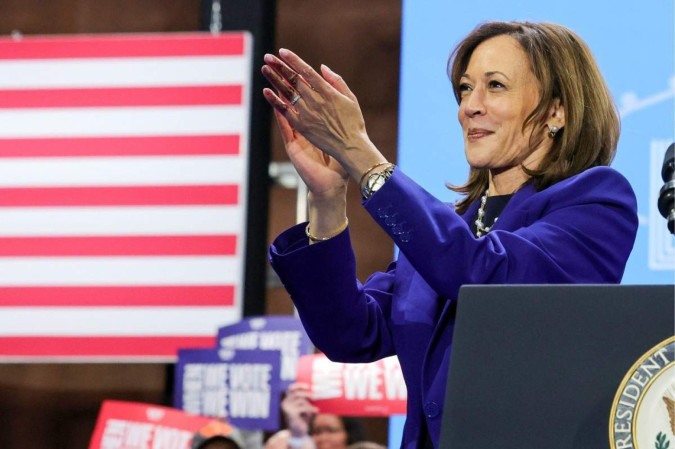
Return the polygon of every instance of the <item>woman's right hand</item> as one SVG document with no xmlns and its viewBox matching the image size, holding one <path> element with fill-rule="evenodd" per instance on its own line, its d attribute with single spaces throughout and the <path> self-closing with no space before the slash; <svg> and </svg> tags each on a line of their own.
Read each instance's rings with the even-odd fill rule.
<svg viewBox="0 0 675 449">
<path fill-rule="evenodd" d="M 310 401 L 310 394 L 309 385 L 302 383 L 294 383 L 289 386 L 285 396 L 281 403 L 281 407 L 286 419 L 289 430 L 293 438 L 300 438 L 308 436 L 310 424 L 313 418 L 318 412 L 318 408 L 313 405 Z"/>
</svg>

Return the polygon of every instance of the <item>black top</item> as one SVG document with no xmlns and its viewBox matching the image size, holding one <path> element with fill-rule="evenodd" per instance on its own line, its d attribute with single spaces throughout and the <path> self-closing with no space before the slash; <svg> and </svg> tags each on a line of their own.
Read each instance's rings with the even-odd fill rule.
<svg viewBox="0 0 675 449">
<path fill-rule="evenodd" d="M 513 196 L 513 194 L 502 195 L 488 196 L 484 210 L 483 225 L 487 227 L 492 227 L 496 218 L 500 215 L 508 202 Z M 476 235 L 477 228 L 475 222 L 477 218 L 477 212 L 470 222 L 470 228 L 474 235 Z"/>
</svg>

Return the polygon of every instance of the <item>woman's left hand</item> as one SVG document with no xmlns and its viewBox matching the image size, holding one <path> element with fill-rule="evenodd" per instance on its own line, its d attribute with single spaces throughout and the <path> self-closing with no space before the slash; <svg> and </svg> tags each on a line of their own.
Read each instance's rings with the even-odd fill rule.
<svg viewBox="0 0 675 449">
<path fill-rule="evenodd" d="M 312 194 L 317 198 L 326 197 L 344 197 L 347 189 L 348 175 L 340 164 L 334 159 L 318 149 L 304 138 L 301 134 L 292 128 L 286 119 L 279 111 L 275 110 L 275 117 L 287 153 L 297 172 Z"/>
<path fill-rule="evenodd" d="M 290 125 L 315 146 L 334 158 L 357 180 L 366 168 L 385 159 L 374 146 L 367 135 L 364 120 L 357 99 L 341 77 L 324 65 L 321 66 L 321 75 L 291 51 L 282 49 L 280 53 L 281 59 L 269 54 L 265 56 L 265 65 L 261 71 L 277 91 L 266 88 L 263 93 L 268 102 L 287 120 Z"/>
</svg>

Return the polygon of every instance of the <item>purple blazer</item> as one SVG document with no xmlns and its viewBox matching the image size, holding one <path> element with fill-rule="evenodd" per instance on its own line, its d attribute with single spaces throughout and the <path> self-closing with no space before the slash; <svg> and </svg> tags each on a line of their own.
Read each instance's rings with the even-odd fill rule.
<svg viewBox="0 0 675 449">
<path fill-rule="evenodd" d="M 416 449 L 424 420 L 433 444 L 438 447 L 458 290 L 464 284 L 576 284 L 620 283 L 638 228 L 636 198 L 626 179 L 610 167 L 595 167 L 537 193 L 530 183 L 514 194 L 489 234 L 477 239 L 469 229 L 469 221 L 475 217 L 478 206 L 477 201 L 460 217 L 451 206 L 436 199 L 397 169 L 383 187 L 363 205 L 400 248 L 400 256 L 385 271 L 374 274 L 363 284 L 356 279 L 355 261 L 348 230 L 333 238 L 310 246 L 304 233 L 304 224 L 298 225 L 279 235 L 270 248 L 270 260 L 291 296 L 310 338 L 331 360 L 343 362 L 369 362 L 395 354 L 399 358 L 408 391 L 408 409 L 401 448 Z"/>
</svg>

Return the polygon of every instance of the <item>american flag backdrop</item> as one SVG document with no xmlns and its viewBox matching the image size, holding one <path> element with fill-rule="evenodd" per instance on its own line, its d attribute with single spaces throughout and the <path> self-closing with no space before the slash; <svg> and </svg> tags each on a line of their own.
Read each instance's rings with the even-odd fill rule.
<svg viewBox="0 0 675 449">
<path fill-rule="evenodd" d="M 117 35 L 9 38 L 0 40 L 0 360 L 174 360 L 177 347 L 214 346 L 217 328 L 241 319 L 241 284 L 243 279 L 250 87 L 252 42 L 248 33 L 188 34 Z"/>
</svg>

